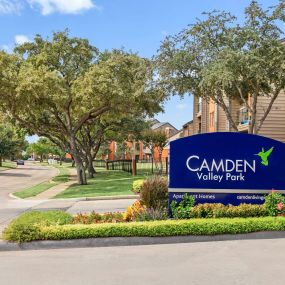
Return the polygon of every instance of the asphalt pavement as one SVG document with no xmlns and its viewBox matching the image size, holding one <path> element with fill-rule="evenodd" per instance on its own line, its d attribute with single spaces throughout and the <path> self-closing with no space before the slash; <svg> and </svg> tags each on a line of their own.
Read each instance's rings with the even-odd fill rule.
<svg viewBox="0 0 285 285">
<path fill-rule="evenodd" d="M 171 284 L 182 285 L 186 284 L 197 285 L 271 285 L 284 285 L 285 275 L 284 267 L 285 257 L 285 239 L 275 239 L 273 240 L 254 240 L 232 241 L 212 242 L 181 244 L 115 247 L 91 248 L 80 249 L 41 250 L 10 252 L 0 252 L 0 268 L 1 284 L 10 285 L 76 285 L 80 284 L 89 285 L 99 284 L 104 285 L 147 285 L 166 285 Z"/>
<path fill-rule="evenodd" d="M 53 199 L 45 200 L 23 199 L 10 198 L 9 194 L 13 193 L 43 182 L 48 181 L 57 175 L 57 169 L 52 167 L 45 166 L 27 161 L 24 166 L 19 166 L 18 168 L 0 172 L 0 237 L 3 230 L 11 220 L 25 211 L 30 210 L 63 210 L 72 214 L 81 213 L 88 213 L 94 211 L 101 213 L 112 211 L 123 211 L 131 204 L 136 200 L 130 199 L 87 201 L 83 201 L 80 199 Z"/>
</svg>

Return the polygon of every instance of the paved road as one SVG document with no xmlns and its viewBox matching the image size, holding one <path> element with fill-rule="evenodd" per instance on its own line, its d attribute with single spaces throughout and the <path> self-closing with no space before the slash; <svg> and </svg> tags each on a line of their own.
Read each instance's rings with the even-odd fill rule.
<svg viewBox="0 0 285 285">
<path fill-rule="evenodd" d="M 54 168 L 41 166 L 30 162 L 26 162 L 25 166 L 18 166 L 18 168 L 0 172 L 0 199 L 7 199 L 9 194 L 32 186 L 48 180 L 55 176 L 57 173 L 57 169 Z"/>
<path fill-rule="evenodd" d="M 10 220 L 24 211 L 34 206 L 39 203 L 39 201 L 19 200 L 10 198 L 9 194 L 32 186 L 48 180 L 55 176 L 57 174 L 57 170 L 55 168 L 45 167 L 27 162 L 25 166 L 20 166 L 16 169 L 5 171 L 0 172 L 0 232 L 7 223 Z"/>
<path fill-rule="evenodd" d="M 55 168 L 47 167 L 28 162 L 25 166 L 20 166 L 19 168 L 6 171 L 0 172 L 0 234 L 9 222 L 9 221 L 23 212 L 30 209 L 37 210 L 45 210 L 58 209 L 67 211 L 72 214 L 80 213 L 87 213 L 93 211 L 100 212 L 98 213 L 113 211 L 123 211 L 136 200 L 123 200 L 85 201 L 79 201 L 75 199 L 39 200 L 32 200 L 14 199 L 9 197 L 9 194 L 49 180 L 57 174 L 57 170 Z"/>
<path fill-rule="evenodd" d="M 10 285 L 65 285 L 76 285 L 80 284 L 89 285 L 99 284 L 104 285 L 146 285 L 164 285 L 173 284 L 182 285 L 186 284 L 197 285 L 267 285 L 271 284 L 278 285 L 284 285 L 285 275 L 284 267 L 285 259 L 285 239 L 272 240 L 229 241 L 185 244 L 100 248 L 51 250 L 12 252 L 0 252 L 0 268 L 1 284 Z"/>
</svg>

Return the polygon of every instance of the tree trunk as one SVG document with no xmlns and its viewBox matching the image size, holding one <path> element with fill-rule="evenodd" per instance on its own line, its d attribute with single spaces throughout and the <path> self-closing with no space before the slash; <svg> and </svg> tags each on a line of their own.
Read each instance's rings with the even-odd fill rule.
<svg viewBox="0 0 285 285">
<path fill-rule="evenodd" d="M 70 145 L 71 153 L 75 163 L 77 172 L 77 176 L 78 184 L 83 185 L 87 185 L 87 181 L 86 176 L 84 165 L 82 159 L 79 154 L 76 147 L 76 141 L 74 136 L 71 136 L 70 141 Z"/>
<path fill-rule="evenodd" d="M 74 155 L 74 159 L 76 167 L 77 172 L 77 176 L 78 184 L 83 185 L 87 185 L 87 182 L 85 170 L 82 159 L 79 157 L 80 156 Z"/>
<path fill-rule="evenodd" d="M 90 154 L 88 155 L 87 156 L 87 164 L 88 178 L 94 178 L 95 176 L 96 171 L 95 170 L 93 164 L 93 159 L 91 154 Z"/>
<path fill-rule="evenodd" d="M 2 167 L 2 156 L 0 156 L 0 167 Z"/>
<path fill-rule="evenodd" d="M 162 156 L 162 151 L 163 150 L 159 149 L 159 160 L 160 164 L 159 175 L 162 175 L 163 171 L 163 167 Z"/>
</svg>

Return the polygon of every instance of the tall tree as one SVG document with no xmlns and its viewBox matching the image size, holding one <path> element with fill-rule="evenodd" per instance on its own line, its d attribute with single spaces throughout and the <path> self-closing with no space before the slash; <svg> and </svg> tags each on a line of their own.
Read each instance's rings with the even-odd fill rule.
<svg viewBox="0 0 285 285">
<path fill-rule="evenodd" d="M 90 124 L 86 124 L 80 129 L 79 135 L 77 139 L 79 144 L 82 151 L 82 156 L 84 157 L 85 167 L 87 170 L 89 178 L 93 178 L 95 173 L 93 162 L 99 151 L 101 147 L 105 142 L 109 144 L 113 141 L 117 142 L 119 146 L 124 146 L 126 142 L 132 134 L 132 138 L 138 140 L 142 132 L 148 125 L 143 117 L 144 114 L 139 114 L 139 112 L 134 114 L 124 113 L 119 116 L 115 112 L 114 114 L 110 113 L 107 115 L 101 117 L 95 122 L 90 122 Z"/>
<path fill-rule="evenodd" d="M 142 133 L 142 139 L 145 145 L 150 149 L 152 157 L 153 160 L 154 158 L 155 150 L 159 151 L 158 152 L 159 172 L 161 175 L 163 170 L 162 153 L 167 143 L 167 137 L 165 132 L 163 131 L 158 131 L 150 129 L 146 130 Z"/>
<path fill-rule="evenodd" d="M 18 46 L 15 50 L 19 56 L 18 58 L 13 55 L 0 54 L 0 71 L 4 78 L 0 80 L 0 92 L 5 108 L 14 119 L 22 126 L 28 128 L 31 132 L 48 138 L 62 149 L 69 149 L 76 163 L 78 183 L 83 184 L 87 183 L 81 150 L 77 140 L 78 133 L 84 125 L 99 118 L 103 114 L 109 112 L 126 113 L 137 110 L 137 106 L 146 109 L 152 109 L 158 101 L 158 96 L 147 85 L 152 74 L 149 62 L 135 55 L 121 51 L 107 52 L 100 54 L 96 48 L 89 44 L 88 40 L 79 38 L 70 38 L 67 32 L 54 33 L 52 40 L 45 40 L 39 35 L 35 37 L 35 41 Z M 9 74 L 5 68 L 9 66 Z M 1 85 L 3 81 L 3 94 Z"/>
<path fill-rule="evenodd" d="M 263 9 L 256 1 L 252 1 L 245 11 L 245 21 L 241 26 L 238 22 L 236 17 L 226 12 L 214 11 L 210 13 L 204 13 L 205 19 L 199 20 L 176 35 L 167 37 L 161 46 L 156 61 L 158 73 L 158 84 L 169 94 L 178 94 L 182 96 L 186 93 L 191 93 L 198 97 L 213 101 L 222 108 L 226 115 L 232 130 L 238 131 L 237 124 L 228 102 L 232 100 L 238 100 L 248 108 L 251 118 L 249 133 L 258 133 L 271 110 L 273 104 L 285 85 L 285 46 L 280 40 L 283 32 L 279 27 L 281 23 L 285 21 L 285 2 L 281 0 L 279 4 L 268 9 Z M 268 104 L 261 116 L 257 116 L 257 106 L 261 97 L 268 97 Z"/>
<path fill-rule="evenodd" d="M 2 166 L 2 160 L 6 158 L 10 158 L 12 161 L 16 156 L 20 157 L 21 153 L 24 149 L 26 144 L 25 138 L 25 134 L 22 130 L 18 130 L 10 124 L 6 122 L 5 124 L 1 123 L 0 124 L 0 166 Z"/>
<path fill-rule="evenodd" d="M 55 148 L 54 144 L 48 139 L 43 137 L 36 142 L 29 145 L 26 151 L 29 154 L 35 154 L 40 157 L 40 161 L 43 162 L 44 158 L 48 159 L 48 155 L 51 154 L 55 154 Z"/>
</svg>

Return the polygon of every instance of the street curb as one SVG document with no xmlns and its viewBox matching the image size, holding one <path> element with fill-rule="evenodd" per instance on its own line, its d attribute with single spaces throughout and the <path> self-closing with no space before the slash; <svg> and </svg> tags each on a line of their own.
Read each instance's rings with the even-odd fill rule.
<svg viewBox="0 0 285 285">
<path fill-rule="evenodd" d="M 55 249 L 76 248 L 101 247 L 131 246 L 148 245 L 171 244 L 204 242 L 223 241 L 246 240 L 251 240 L 274 239 L 285 238 L 285 231 L 270 231 L 268 232 L 259 232 L 244 234 L 230 235 L 230 234 L 210 236 L 183 236 L 161 237 L 121 237 L 99 238 L 82 239 L 62 240 L 55 240 L 39 241 L 27 242 L 20 244 L 4 241 L 0 241 L 0 251 L 39 250 Z"/>
<path fill-rule="evenodd" d="M 40 200 L 40 198 L 38 201 L 88 201 L 111 200 L 130 199 L 138 199 L 139 197 L 139 195 L 123 195 L 121 196 L 106 196 L 90 197 L 86 197 L 68 198 L 60 198 L 52 199 L 54 198 L 48 199 L 44 199 Z M 30 198 L 23 199 L 16 196 L 12 193 L 11 194 L 10 192 L 9 197 L 18 200 L 24 200 L 28 201 L 30 200 L 37 201 L 36 199 L 28 199 Z"/>
<path fill-rule="evenodd" d="M 106 196 L 90 197 L 86 197 L 82 200 L 89 201 L 106 200 L 112 200 L 129 199 L 137 199 L 141 196 L 137 195 L 123 195 L 119 196 Z"/>
<path fill-rule="evenodd" d="M 36 184 L 30 187 L 33 187 L 43 183 L 50 182 L 57 176 L 61 173 L 60 172 L 58 168 L 52 167 L 55 168 L 57 171 L 57 175 L 48 180 L 46 180 L 38 184 Z M 9 193 L 9 195 L 8 196 L 13 199 L 20 200 L 30 200 L 28 199 L 33 197 L 25 198 L 21 198 L 14 195 L 14 193 L 17 193 L 15 192 L 13 193 Z M 25 190 L 25 189 L 21 190 L 18 192 Z M 53 166 L 49 166 L 47 167 L 51 167 Z"/>
<path fill-rule="evenodd" d="M 12 193 L 8 193 L 10 194 L 8 196 L 13 199 L 20 200 L 25 200 L 21 198 L 16 196 Z"/>
</svg>

